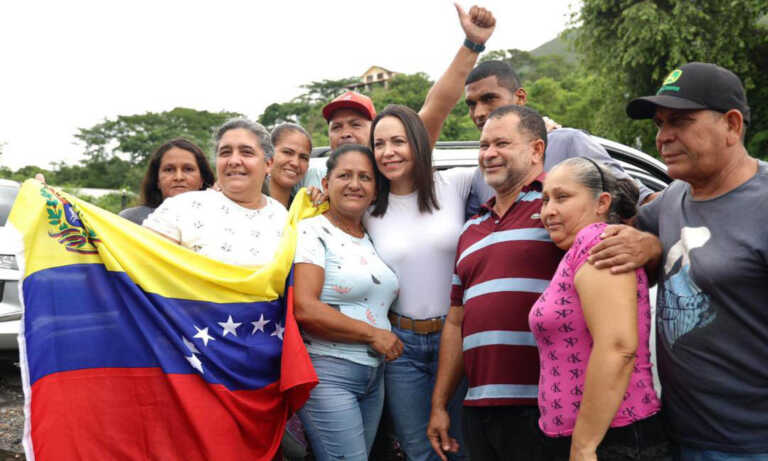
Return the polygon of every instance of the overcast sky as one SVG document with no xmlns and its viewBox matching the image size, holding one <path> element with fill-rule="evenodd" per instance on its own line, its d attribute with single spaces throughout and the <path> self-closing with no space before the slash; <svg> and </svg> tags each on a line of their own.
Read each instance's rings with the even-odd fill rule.
<svg viewBox="0 0 768 461">
<path fill-rule="evenodd" d="M 0 143 L 4 143 L 0 164 L 15 169 L 30 163 L 45 167 L 52 161 L 78 162 L 82 149 L 73 137 L 79 127 L 87 128 L 113 116 L 169 110 L 179 106 L 212 111 L 237 111 L 255 119 L 269 103 L 287 101 L 301 93 L 300 85 L 312 81 L 360 75 L 372 64 L 402 73 L 426 72 L 433 80 L 439 77 L 464 39 L 453 4 L 447 0 L 336 0 L 314 1 L 285 0 L 240 2 L 223 0 L 215 2 L 173 1 L 79 1 L 0 1 Z M 555 37 L 566 25 L 576 0 L 487 0 L 483 5 L 494 11 L 498 26 L 487 49 L 532 49 Z M 473 4 L 461 1 L 466 10 Z"/>
</svg>

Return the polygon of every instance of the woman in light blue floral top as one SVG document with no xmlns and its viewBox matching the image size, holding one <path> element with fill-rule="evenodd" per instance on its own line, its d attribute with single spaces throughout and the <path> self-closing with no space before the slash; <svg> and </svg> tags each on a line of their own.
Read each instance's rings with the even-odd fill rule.
<svg viewBox="0 0 768 461">
<path fill-rule="evenodd" d="M 317 461 L 336 459 L 367 460 L 382 412 L 384 395 L 383 361 L 396 359 L 402 352 L 403 345 L 392 332 L 387 313 L 398 292 L 397 276 L 378 256 L 362 224 L 362 216 L 377 196 L 377 172 L 373 155 L 366 146 L 348 145 L 336 149 L 328 159 L 327 174 L 322 184 L 328 195 L 330 207 L 324 214 L 298 223 L 299 236 L 295 258 L 295 312 L 319 379 L 300 415 Z"/>
</svg>

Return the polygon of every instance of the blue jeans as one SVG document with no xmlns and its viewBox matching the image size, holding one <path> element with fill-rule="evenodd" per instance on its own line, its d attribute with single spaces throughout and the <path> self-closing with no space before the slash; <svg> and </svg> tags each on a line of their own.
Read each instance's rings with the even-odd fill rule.
<svg viewBox="0 0 768 461">
<path fill-rule="evenodd" d="M 327 461 L 341 459 L 348 461 L 358 460 L 363 461 L 367 460 L 377 430 L 383 407 L 384 395 L 383 366 L 373 367 L 359 364 L 343 359 L 325 356 L 310 355 L 320 383 L 311 391 L 310 398 L 298 413 L 314 453 L 315 461 Z"/>
<path fill-rule="evenodd" d="M 688 447 L 681 445 L 676 446 L 675 460 L 680 461 L 768 461 L 768 453 L 757 454 L 749 453 L 732 453 L 709 450 L 701 450 Z"/>
<path fill-rule="evenodd" d="M 392 330 L 404 344 L 403 354 L 397 359 L 386 364 L 385 382 L 388 408 L 391 414 L 396 435 L 409 461 L 439 461 L 439 458 L 432 448 L 426 434 L 431 408 L 431 400 L 438 367 L 438 352 L 441 333 L 421 334 L 398 328 L 393 325 Z M 461 450 L 457 455 L 448 454 L 451 460 L 466 460 L 462 432 L 461 406 L 467 390 L 466 380 L 462 380 L 448 407 L 451 426 L 450 435 L 458 440 Z"/>
</svg>

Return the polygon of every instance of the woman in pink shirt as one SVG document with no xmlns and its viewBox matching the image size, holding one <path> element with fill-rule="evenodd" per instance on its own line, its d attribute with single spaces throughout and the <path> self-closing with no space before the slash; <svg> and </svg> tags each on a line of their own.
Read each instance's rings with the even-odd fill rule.
<svg viewBox="0 0 768 461">
<path fill-rule="evenodd" d="M 543 187 L 541 219 L 556 246 L 567 251 L 547 289 L 531 309 L 529 320 L 540 353 L 540 374 L 538 403 L 540 411 L 539 427 L 549 438 L 546 444 L 551 459 L 590 460 L 611 460 L 618 459 L 657 460 L 668 457 L 668 442 L 659 417 L 660 402 L 653 388 L 648 340 L 651 320 L 647 277 L 643 269 L 625 274 L 613 274 L 608 270 L 599 270 L 587 262 L 590 249 L 599 242 L 606 223 L 619 223 L 634 216 L 637 192 L 632 183 L 618 181 L 607 169 L 590 159 L 572 158 L 561 163 L 548 173 Z"/>
</svg>

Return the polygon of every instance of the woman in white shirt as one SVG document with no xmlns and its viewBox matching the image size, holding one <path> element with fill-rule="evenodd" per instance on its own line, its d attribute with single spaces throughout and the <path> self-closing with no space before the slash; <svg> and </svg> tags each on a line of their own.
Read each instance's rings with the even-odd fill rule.
<svg viewBox="0 0 768 461">
<path fill-rule="evenodd" d="M 443 323 L 450 304 L 449 297 L 457 242 L 464 223 L 466 201 L 469 194 L 474 168 L 457 168 L 441 171 L 432 171 L 432 145 L 423 123 L 416 112 L 405 106 L 389 105 L 374 119 L 371 131 L 371 140 L 377 164 L 384 177 L 379 199 L 364 221 L 379 255 L 397 275 L 400 282 L 399 295 L 390 312 L 393 332 L 404 342 L 404 355 L 387 365 L 385 376 L 388 409 L 392 416 L 396 434 L 409 460 L 439 460 L 425 435 L 431 408 L 430 402 L 437 372 L 439 343 Z M 449 407 L 452 424 L 451 436 L 461 441 L 460 410 L 466 387 L 459 387 Z"/>
<path fill-rule="evenodd" d="M 268 131 L 260 124 L 244 119 L 232 119 L 221 126 L 215 135 L 216 147 L 216 171 L 221 191 L 210 190 L 191 192 L 168 198 L 143 222 L 144 226 L 191 250 L 221 261 L 240 266 L 255 266 L 267 264 L 272 260 L 280 241 L 287 216 L 285 208 L 278 202 L 262 193 L 262 186 L 270 167 L 274 151 Z"/>
</svg>

